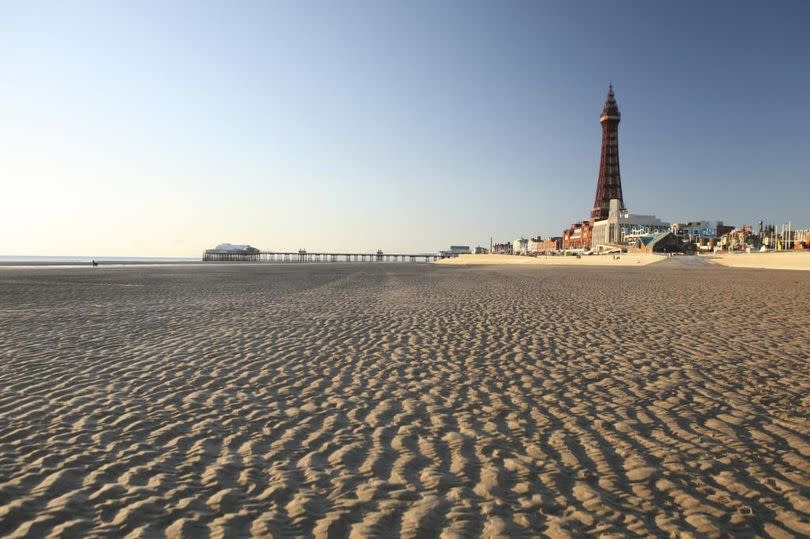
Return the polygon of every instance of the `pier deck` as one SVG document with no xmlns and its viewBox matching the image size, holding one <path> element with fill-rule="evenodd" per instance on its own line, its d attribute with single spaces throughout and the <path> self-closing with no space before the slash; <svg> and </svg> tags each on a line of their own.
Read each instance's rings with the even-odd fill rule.
<svg viewBox="0 0 810 539">
<path fill-rule="evenodd" d="M 308 252 L 304 251 L 288 252 L 261 251 L 257 253 L 229 252 L 218 252 L 206 251 L 202 258 L 202 262 L 234 262 L 275 263 L 313 263 L 336 262 L 433 262 L 443 257 L 439 254 L 423 253 L 416 254 L 388 253 L 348 253 Z"/>
</svg>

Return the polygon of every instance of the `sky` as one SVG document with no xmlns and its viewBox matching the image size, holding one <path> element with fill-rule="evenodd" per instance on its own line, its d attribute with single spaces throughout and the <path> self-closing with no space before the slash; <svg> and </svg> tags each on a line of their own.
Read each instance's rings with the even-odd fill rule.
<svg viewBox="0 0 810 539">
<path fill-rule="evenodd" d="M 810 2 L 650 2 L 640 1 L 298 1 L 0 2 L 0 194 L 0 255 L 195 256 L 221 242 L 247 243 L 266 250 L 433 252 L 453 244 L 482 245 L 521 237 L 557 235 L 570 223 L 587 218 L 594 201 L 601 134 L 598 118 L 611 80 L 622 115 L 619 131 L 621 171 L 625 204 L 632 213 L 653 214 L 669 222 L 710 218 L 737 225 L 764 221 L 810 227 Z"/>
</svg>

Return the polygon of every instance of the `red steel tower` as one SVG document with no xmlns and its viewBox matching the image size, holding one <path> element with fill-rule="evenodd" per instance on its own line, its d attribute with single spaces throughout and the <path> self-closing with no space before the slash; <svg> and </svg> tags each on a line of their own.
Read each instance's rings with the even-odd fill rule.
<svg viewBox="0 0 810 539">
<path fill-rule="evenodd" d="M 620 114 L 611 83 L 605 104 L 599 120 L 602 126 L 602 137 L 600 163 L 595 201 L 591 216 L 592 220 L 602 220 L 607 218 L 609 213 L 610 199 L 619 199 L 620 207 L 624 212 L 625 208 L 622 191 L 619 164 L 618 141 L 618 125 L 620 121 Z"/>
</svg>

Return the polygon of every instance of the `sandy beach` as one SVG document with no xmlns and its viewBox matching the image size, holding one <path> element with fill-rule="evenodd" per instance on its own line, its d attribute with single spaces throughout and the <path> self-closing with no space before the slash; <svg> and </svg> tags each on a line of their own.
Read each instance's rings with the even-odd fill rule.
<svg viewBox="0 0 810 539">
<path fill-rule="evenodd" d="M 806 271 L 810 270 L 810 251 L 788 251 L 790 252 L 750 253 L 721 254 L 708 258 L 713 262 L 722 266 L 744 268 L 771 269 L 794 270 L 802 270 Z"/>
<path fill-rule="evenodd" d="M 624 253 L 616 256 L 610 255 L 584 255 L 579 258 L 575 256 L 523 256 L 492 254 L 472 254 L 443 259 L 436 263 L 447 265 L 539 265 L 562 266 L 609 266 L 614 267 L 637 266 L 643 266 L 664 260 L 666 255 L 650 254 L 628 254 Z"/>
<path fill-rule="evenodd" d="M 572 537 L 593 536 L 796 537 L 810 535 L 810 272 L 754 271 L 667 261 L 646 267 L 471 266 L 447 264 L 226 265 L 177 267 L 0 269 L 0 537 L 154 537 Z"/>
</svg>

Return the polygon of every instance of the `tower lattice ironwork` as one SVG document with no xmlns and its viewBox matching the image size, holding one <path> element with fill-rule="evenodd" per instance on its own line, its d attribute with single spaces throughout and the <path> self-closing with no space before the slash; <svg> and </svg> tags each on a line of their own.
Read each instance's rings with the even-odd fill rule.
<svg viewBox="0 0 810 539">
<path fill-rule="evenodd" d="M 605 104 L 599 120 L 602 126 L 602 137 L 600 163 L 597 187 L 594 206 L 590 216 L 595 220 L 602 220 L 608 217 L 611 199 L 618 199 L 621 210 L 625 211 L 625 206 L 622 191 L 619 163 L 618 140 L 618 125 L 620 121 L 620 114 L 611 83 Z"/>
</svg>

